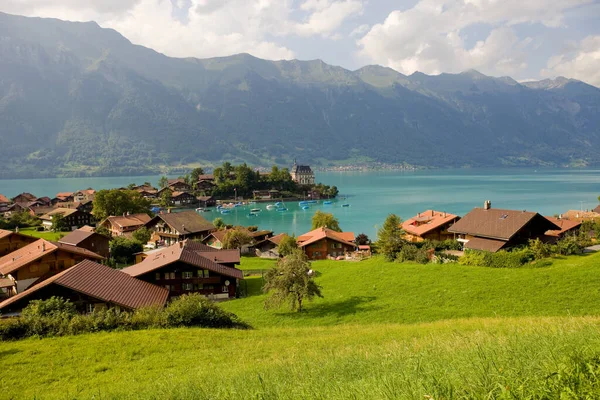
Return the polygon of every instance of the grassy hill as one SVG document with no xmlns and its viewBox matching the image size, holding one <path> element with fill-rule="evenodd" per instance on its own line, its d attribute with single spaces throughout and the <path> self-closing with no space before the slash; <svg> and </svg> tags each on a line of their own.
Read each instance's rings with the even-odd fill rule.
<svg viewBox="0 0 600 400">
<path fill-rule="evenodd" d="M 447 265 L 392 264 L 377 259 L 356 263 L 322 261 L 313 263 L 325 297 L 307 305 L 305 313 L 263 310 L 264 295 L 259 293 L 261 275 L 247 279 L 250 297 L 222 304 L 255 327 L 250 331 L 183 329 L 104 333 L 38 340 L 34 339 L 0 344 L 0 357 L 5 367 L 0 379 L 1 398 L 196 399 L 319 399 L 528 398 L 580 398 L 600 392 L 600 277 L 600 254 L 553 260 L 536 268 L 492 269 Z M 245 258 L 242 267 L 248 270 L 268 268 L 271 262 Z"/>
</svg>

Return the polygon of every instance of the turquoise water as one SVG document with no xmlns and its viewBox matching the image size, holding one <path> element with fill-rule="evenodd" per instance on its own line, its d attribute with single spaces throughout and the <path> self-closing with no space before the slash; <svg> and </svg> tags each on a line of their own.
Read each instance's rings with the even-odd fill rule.
<svg viewBox="0 0 600 400">
<path fill-rule="evenodd" d="M 317 204 L 306 210 L 302 210 L 297 202 L 286 203 L 287 212 L 267 211 L 265 203 L 233 209 L 230 215 L 222 215 L 214 211 L 202 214 L 209 220 L 220 217 L 227 223 L 239 225 L 257 225 L 262 229 L 299 234 L 310 230 L 310 220 L 317 208 L 332 213 L 338 218 L 343 229 L 357 233 L 364 232 L 372 238 L 389 213 L 395 213 L 406 219 L 426 209 L 433 209 L 463 215 L 474 207 L 483 205 L 484 200 L 492 200 L 492 207 L 536 211 L 546 215 L 558 214 L 571 209 L 592 209 L 598 204 L 597 198 L 600 194 L 600 170 L 540 169 L 466 169 L 462 170 L 434 170 L 410 172 L 395 171 L 375 172 L 317 172 L 317 181 L 339 187 L 341 197 L 331 205 Z M 90 187 L 97 189 L 125 186 L 133 182 L 140 184 L 147 180 L 156 185 L 159 176 L 141 177 L 87 178 L 44 179 L 32 180 L 0 180 L 0 193 L 11 196 L 27 190 L 38 196 L 52 196 L 60 191 L 72 191 Z M 263 209 L 258 217 L 248 217 L 250 207 Z M 341 203 L 349 203 L 350 207 L 341 207 Z"/>
</svg>

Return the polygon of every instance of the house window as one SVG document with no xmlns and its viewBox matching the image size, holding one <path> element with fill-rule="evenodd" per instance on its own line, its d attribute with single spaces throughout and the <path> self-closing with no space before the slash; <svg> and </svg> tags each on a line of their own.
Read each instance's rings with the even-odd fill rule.
<svg viewBox="0 0 600 400">
<path fill-rule="evenodd" d="M 86 309 L 87 313 L 93 313 L 95 309 L 95 308 L 94 304 L 89 303 L 86 305 Z"/>
<path fill-rule="evenodd" d="M 182 288 L 183 286 L 183 290 L 189 291 L 193 290 L 193 284 L 189 283 L 183 283 Z"/>
<path fill-rule="evenodd" d="M 331 248 L 335 248 L 336 246 L 336 244 L 335 243 L 331 243 Z"/>
<path fill-rule="evenodd" d="M 224 293 L 228 293 L 229 289 L 228 291 L 228 286 L 223 285 L 222 288 L 222 292 Z"/>
<path fill-rule="evenodd" d="M 172 290 L 172 285 L 164 285 L 165 288 L 170 291 Z"/>
<path fill-rule="evenodd" d="M 170 273 L 165 273 L 164 275 L 164 279 L 166 280 L 170 279 Z"/>
<path fill-rule="evenodd" d="M 337 248 L 342 248 L 342 244 L 340 243 L 338 243 L 337 246 Z"/>
<path fill-rule="evenodd" d="M 175 279 L 176 277 L 175 276 L 175 272 L 171 272 L 170 275 L 170 279 Z"/>
<path fill-rule="evenodd" d="M 193 278 L 193 272 L 189 271 L 184 271 L 183 274 L 183 279 L 189 279 Z"/>
<path fill-rule="evenodd" d="M 155 273 L 155 280 L 160 280 L 161 278 L 161 274 L 159 273 Z"/>
</svg>

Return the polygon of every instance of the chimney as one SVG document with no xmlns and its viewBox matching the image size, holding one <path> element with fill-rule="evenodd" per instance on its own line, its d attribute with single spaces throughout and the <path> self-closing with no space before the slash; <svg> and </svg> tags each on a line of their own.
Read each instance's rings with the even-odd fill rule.
<svg viewBox="0 0 600 400">
<path fill-rule="evenodd" d="M 435 216 L 434 211 L 433 209 L 431 212 L 431 215 L 432 217 Z"/>
<path fill-rule="evenodd" d="M 19 232 L 19 228 L 17 225 L 15 228 L 15 232 L 18 233 Z"/>
<path fill-rule="evenodd" d="M 42 242 L 42 252 L 45 252 L 46 249 L 45 242 Z"/>
<path fill-rule="evenodd" d="M 125 211 L 122 215 L 124 218 L 126 215 Z"/>
<path fill-rule="evenodd" d="M 171 209 L 169 207 L 167 210 L 168 215 L 169 214 L 171 213 Z"/>
<path fill-rule="evenodd" d="M 489 210 L 491 207 L 491 202 L 490 200 L 486 200 L 484 203 L 484 210 Z"/>
<path fill-rule="evenodd" d="M 183 241 L 179 241 L 179 247 L 182 248 L 183 248 Z"/>
</svg>

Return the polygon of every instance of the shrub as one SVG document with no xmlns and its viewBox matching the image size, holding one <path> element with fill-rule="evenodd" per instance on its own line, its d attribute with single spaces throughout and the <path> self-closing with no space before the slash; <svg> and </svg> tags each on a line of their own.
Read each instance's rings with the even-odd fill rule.
<svg viewBox="0 0 600 400">
<path fill-rule="evenodd" d="M 427 249 L 424 247 L 418 247 L 412 244 L 404 244 L 397 255 L 396 260 L 397 262 L 413 261 L 418 263 L 425 264 L 429 262 L 429 259 L 427 253 Z"/>
<path fill-rule="evenodd" d="M 164 311 L 165 315 L 165 322 L 167 327 L 198 326 L 216 328 L 227 328 L 240 327 L 244 326 L 234 314 L 224 311 L 214 303 L 198 294 L 186 294 L 176 299 L 169 304 Z"/>
<path fill-rule="evenodd" d="M 13 340 L 25 337 L 27 336 L 27 328 L 25 324 L 23 324 L 20 318 L 9 318 L 11 319 L 0 320 L 0 340 L 4 341 L 9 340 Z"/>
<path fill-rule="evenodd" d="M 464 255 L 460 258 L 460 262 L 465 265 L 489 267 L 494 268 L 518 268 L 529 262 L 533 261 L 534 257 L 532 252 L 528 249 L 521 249 L 509 251 L 502 250 L 495 253 L 471 250 L 466 250 Z"/>
</svg>

